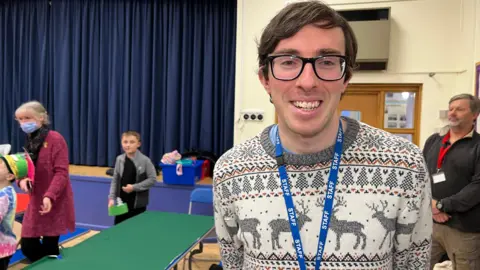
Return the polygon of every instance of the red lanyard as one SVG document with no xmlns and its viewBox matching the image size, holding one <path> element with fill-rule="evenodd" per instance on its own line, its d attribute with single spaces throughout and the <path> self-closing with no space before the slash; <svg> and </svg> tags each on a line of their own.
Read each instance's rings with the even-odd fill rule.
<svg viewBox="0 0 480 270">
<path fill-rule="evenodd" d="M 448 132 L 444 137 L 442 141 L 442 145 L 439 152 L 439 156 L 437 162 L 437 169 L 441 169 L 441 166 L 442 168 L 444 158 L 447 152 L 451 146 L 451 144 L 446 147 L 445 147 L 450 137 L 450 132 Z"/>
</svg>

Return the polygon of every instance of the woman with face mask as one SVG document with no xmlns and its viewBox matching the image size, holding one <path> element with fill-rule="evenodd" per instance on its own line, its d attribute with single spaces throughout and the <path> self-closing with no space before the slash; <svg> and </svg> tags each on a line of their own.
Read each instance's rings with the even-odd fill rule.
<svg viewBox="0 0 480 270">
<path fill-rule="evenodd" d="M 50 129 L 48 115 L 43 105 L 36 101 L 31 101 L 21 105 L 15 112 L 15 117 L 26 136 L 24 148 L 30 155 L 35 167 L 34 179 L 25 178 L 18 181 L 18 184 L 22 190 L 30 194 L 30 202 L 22 221 L 21 246 L 22 252 L 32 263 L 46 256 L 54 256 L 59 255 L 59 236 L 75 230 L 75 218 L 72 187 L 69 178 L 69 167 L 68 148 L 63 136 L 59 133 Z"/>
</svg>

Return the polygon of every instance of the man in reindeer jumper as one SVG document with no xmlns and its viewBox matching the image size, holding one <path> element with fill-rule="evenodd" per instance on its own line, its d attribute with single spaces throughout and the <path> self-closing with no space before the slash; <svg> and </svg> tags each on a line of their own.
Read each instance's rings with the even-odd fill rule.
<svg viewBox="0 0 480 270">
<path fill-rule="evenodd" d="M 258 76 L 275 108 L 279 124 L 270 126 L 256 136 L 232 148 L 219 159 L 214 169 L 214 192 L 215 222 L 224 269 L 419 269 L 429 269 L 432 230 L 431 193 L 428 174 L 421 150 L 416 146 L 402 138 L 351 119 L 338 116 L 337 107 L 352 75 L 357 51 L 357 43 L 353 32 L 346 20 L 329 7 L 318 1 L 292 3 L 278 13 L 266 27 L 261 37 L 258 49 L 259 69 Z"/>
</svg>

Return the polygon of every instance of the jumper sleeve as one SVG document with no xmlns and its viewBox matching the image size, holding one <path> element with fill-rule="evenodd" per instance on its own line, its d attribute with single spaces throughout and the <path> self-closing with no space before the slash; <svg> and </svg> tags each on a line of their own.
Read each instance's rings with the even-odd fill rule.
<svg viewBox="0 0 480 270">
<path fill-rule="evenodd" d="M 393 240 L 395 244 L 394 263 L 394 269 L 405 270 L 430 269 L 430 263 L 431 237 L 433 224 L 431 206 L 432 197 L 431 192 L 430 176 L 423 158 L 422 161 L 417 164 L 418 168 L 415 179 L 417 179 L 411 192 L 408 192 L 408 196 L 404 201 L 401 212 L 398 217 L 396 227 L 396 233 Z"/>
<path fill-rule="evenodd" d="M 53 201 L 56 201 L 58 197 L 62 194 L 69 180 L 69 163 L 68 150 L 66 142 L 63 137 L 59 137 L 52 140 L 51 144 L 52 150 L 52 161 L 53 171 L 54 175 L 52 180 L 47 191 L 44 196 L 49 198 Z"/>
<path fill-rule="evenodd" d="M 6 215 L 7 215 L 9 207 L 9 200 L 7 195 L 6 194 L 2 194 L 1 196 L 0 194 L 0 222 L 2 222 Z"/>
<path fill-rule="evenodd" d="M 235 213 L 233 204 L 230 199 L 224 197 L 221 191 L 221 185 L 225 183 L 222 175 L 215 168 L 214 172 L 213 183 L 213 191 L 214 217 L 216 233 L 219 243 L 223 269 L 229 270 L 238 269 L 243 269 L 244 247 L 236 244 L 237 235 L 239 228 L 237 215 Z M 221 167 L 223 163 L 221 158 L 214 166 L 217 168 Z"/>
<path fill-rule="evenodd" d="M 118 191 L 118 184 L 120 180 L 120 168 L 119 170 L 120 164 L 120 158 L 118 157 L 117 156 L 114 169 L 114 173 L 111 182 L 109 195 L 109 199 L 114 199 L 117 197 Z"/>
<path fill-rule="evenodd" d="M 149 158 L 146 158 L 145 166 L 147 177 L 146 179 L 140 182 L 133 185 L 134 192 L 135 191 L 144 191 L 150 189 L 156 182 L 156 171 L 154 166 Z"/>
<path fill-rule="evenodd" d="M 466 212 L 480 203 L 480 151 L 477 150 L 476 153 L 475 166 L 474 173 L 471 180 L 469 184 L 464 187 L 457 193 L 449 197 L 442 199 L 441 201 L 444 207 L 443 207 L 442 211 L 449 213 L 460 212 L 458 213 Z"/>
</svg>

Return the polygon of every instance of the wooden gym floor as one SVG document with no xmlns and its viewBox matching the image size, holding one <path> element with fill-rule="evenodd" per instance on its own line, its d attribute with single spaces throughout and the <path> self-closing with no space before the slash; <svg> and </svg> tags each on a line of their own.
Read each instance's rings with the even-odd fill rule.
<svg viewBox="0 0 480 270">
<path fill-rule="evenodd" d="M 212 261 L 194 261 L 192 264 L 192 269 L 198 270 L 202 270 L 209 269 L 210 265 L 215 263 L 218 264 L 220 257 L 219 248 L 217 244 L 204 244 L 204 253 L 195 255 L 195 258 L 202 259 L 202 260 L 206 259 Z M 110 177 L 105 173 L 108 168 L 104 167 L 100 167 L 80 166 L 70 165 L 70 174 L 82 175 L 87 176 L 106 177 Z M 71 247 L 91 237 L 96 234 L 102 232 L 94 231 L 90 231 L 65 243 L 62 246 L 66 248 Z M 20 262 L 8 268 L 10 270 L 19 270 L 24 268 L 27 264 L 23 262 Z M 182 260 L 178 266 L 178 270 L 188 269 L 188 261 L 186 261 L 185 267 Z M 211 184 L 212 182 L 211 178 L 207 178 L 199 182 L 199 184 Z M 163 180 L 161 175 L 156 179 L 160 182 Z"/>
</svg>

